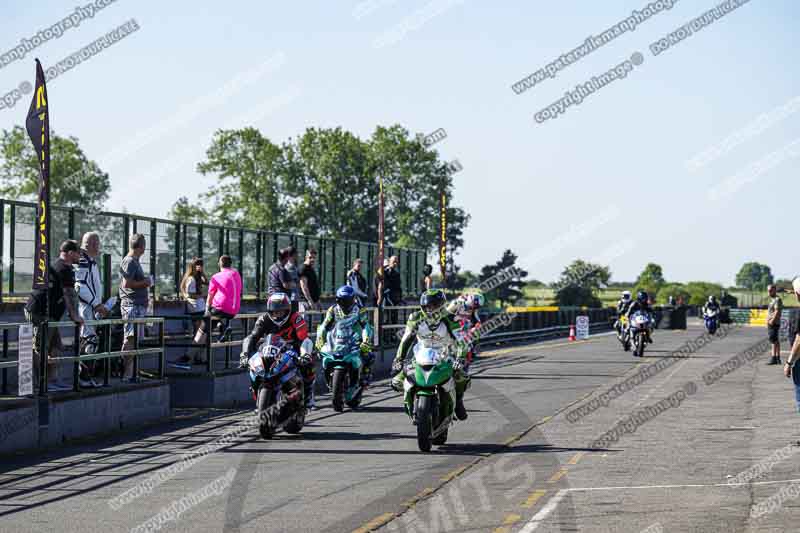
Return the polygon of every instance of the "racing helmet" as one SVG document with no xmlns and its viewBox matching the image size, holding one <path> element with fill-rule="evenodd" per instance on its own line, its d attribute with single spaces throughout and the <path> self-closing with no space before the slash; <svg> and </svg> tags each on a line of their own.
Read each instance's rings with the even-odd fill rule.
<svg viewBox="0 0 800 533">
<path fill-rule="evenodd" d="M 420 298 L 420 307 L 426 319 L 429 318 L 445 304 L 446 300 L 444 292 L 439 289 L 430 289 L 423 293 Z"/>
<path fill-rule="evenodd" d="M 640 290 L 637 294 L 636 300 L 640 303 L 644 304 L 648 302 L 648 294 L 646 291 Z"/>
<path fill-rule="evenodd" d="M 469 304 L 472 309 L 477 309 L 485 305 L 485 296 L 481 293 L 475 293 L 468 295 L 468 300 L 467 300 Z"/>
<path fill-rule="evenodd" d="M 291 303 L 288 296 L 284 293 L 275 293 L 270 295 L 267 302 L 267 308 L 266 315 L 279 327 L 284 325 L 290 316 L 291 308 Z"/>
<path fill-rule="evenodd" d="M 716 302 L 716 298 L 714 295 L 710 295 L 708 298 L 708 303 L 712 304 Z"/>
<path fill-rule="evenodd" d="M 343 285 L 336 292 L 336 302 L 345 314 L 350 313 L 355 303 L 355 291 L 353 287 L 349 285 Z"/>
<path fill-rule="evenodd" d="M 631 292 L 627 290 L 626 290 L 622 292 L 622 300 L 627 301 L 629 301 L 631 298 Z"/>
</svg>

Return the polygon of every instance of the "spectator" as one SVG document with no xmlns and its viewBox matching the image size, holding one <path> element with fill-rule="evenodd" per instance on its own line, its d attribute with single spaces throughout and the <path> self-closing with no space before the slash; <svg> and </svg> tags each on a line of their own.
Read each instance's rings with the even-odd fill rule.
<svg viewBox="0 0 800 533">
<path fill-rule="evenodd" d="M 220 271 L 213 275 L 209 284 L 205 315 L 211 317 L 213 321 L 219 323 L 221 319 L 231 320 L 239 313 L 243 287 L 241 276 L 232 266 L 232 260 L 230 256 L 224 254 L 219 260 Z M 206 322 L 203 321 L 195 337 L 195 343 L 202 344 L 206 343 Z"/>
<path fill-rule="evenodd" d="M 102 301 L 103 289 L 97 259 L 100 253 L 100 239 L 97 232 L 88 232 L 83 235 L 80 256 L 75 272 L 79 314 L 84 321 L 91 321 L 104 318 L 109 314 Z M 80 334 L 80 351 L 84 354 L 93 354 L 98 352 L 99 340 L 95 326 L 83 324 Z M 93 378 L 96 361 L 90 361 L 85 365 L 81 364 L 80 387 L 98 387 Z"/>
<path fill-rule="evenodd" d="M 793 368 L 800 359 L 800 330 L 796 335 L 784 368 L 784 373 L 786 377 L 792 377 L 794 383 L 796 404 L 799 412 L 800 410 L 800 368 L 796 369 Z M 793 282 L 793 291 L 799 303 L 800 301 L 800 277 L 796 277 Z M 795 444 L 800 446 L 800 441 Z"/>
<path fill-rule="evenodd" d="M 421 282 L 421 292 L 423 293 L 426 291 L 431 289 L 433 284 L 432 279 L 432 275 L 433 267 L 429 264 L 425 264 L 423 268 L 423 276 Z"/>
<path fill-rule="evenodd" d="M 389 264 L 384 273 L 383 296 L 386 304 L 390 306 L 395 306 L 402 305 L 402 282 L 401 275 L 398 269 L 399 265 L 399 257 L 395 255 L 389 258 Z M 397 310 L 391 310 L 389 316 L 390 324 L 396 324 L 398 319 L 398 314 Z"/>
<path fill-rule="evenodd" d="M 768 364 L 772 365 L 776 364 L 780 364 L 780 338 L 781 316 L 783 309 L 783 304 L 782 300 L 777 294 L 777 286 L 770 284 L 767 289 L 771 299 L 768 307 L 767 320 L 768 335 L 770 343 L 772 344 L 772 358 Z"/>
<path fill-rule="evenodd" d="M 289 295 L 291 303 L 291 312 L 294 313 L 298 312 L 300 295 L 298 262 L 297 249 L 293 246 L 288 246 L 289 256 L 285 268 L 291 282 L 287 294 Z"/>
<path fill-rule="evenodd" d="M 317 274 L 314 268 L 317 256 L 316 250 L 311 248 L 306 251 L 305 260 L 302 268 L 299 273 L 299 281 L 302 297 L 300 303 L 300 312 L 303 313 L 310 310 L 320 310 L 321 308 L 319 301 L 321 295 L 321 291 Z M 307 321 L 309 317 L 304 317 Z"/>
<path fill-rule="evenodd" d="M 196 334 L 202 324 L 206 306 L 207 288 L 209 283 L 207 277 L 204 272 L 204 263 L 202 258 L 194 257 L 188 264 L 180 285 L 180 292 L 186 303 L 186 312 L 191 318 L 193 322 L 193 333 Z M 186 365 L 192 361 L 188 354 L 185 354 L 177 361 Z M 194 362 L 198 364 L 202 364 L 203 360 L 198 352 L 194 357 Z"/>
<path fill-rule="evenodd" d="M 122 277 L 119 288 L 119 294 L 122 319 L 131 320 L 145 317 L 148 304 L 148 289 L 153 283 L 152 277 L 145 277 L 139 258 L 145 253 L 146 241 L 143 234 L 136 233 L 129 238 L 129 251 L 120 264 L 119 270 Z M 134 349 L 134 338 L 142 338 L 143 334 L 142 324 L 125 323 L 124 328 L 124 336 L 122 351 L 129 351 Z M 134 371 L 134 363 L 135 355 L 125 355 L 122 382 L 130 382 L 135 380 Z"/>
<path fill-rule="evenodd" d="M 291 253 L 290 248 L 284 248 L 279 251 L 278 260 L 270 268 L 268 274 L 268 296 L 278 292 L 289 294 L 291 293 L 291 278 L 286 269 L 286 265 L 290 257 Z"/>
<path fill-rule="evenodd" d="M 384 260 L 383 269 L 376 269 L 373 282 L 374 284 L 374 297 L 375 305 L 379 307 L 383 306 L 383 294 L 384 278 L 384 274 L 388 265 L 388 260 Z"/>
<path fill-rule="evenodd" d="M 358 305 L 363 307 L 368 298 L 367 289 L 368 288 L 366 278 L 361 274 L 361 270 L 363 263 L 362 259 L 356 258 L 352 266 L 351 270 L 346 273 L 346 285 L 353 287 Z"/>
<path fill-rule="evenodd" d="M 25 319 L 33 324 L 33 332 L 34 368 L 38 370 L 41 350 L 40 328 L 48 321 L 59 321 L 66 311 L 69 315 L 70 319 L 79 324 L 84 324 L 78 312 L 76 292 L 74 288 L 75 279 L 72 265 L 80 259 L 78 243 L 73 240 L 68 240 L 61 243 L 59 256 L 48 269 L 49 288 L 32 290 L 24 309 Z M 50 379 L 49 388 L 56 390 L 65 389 L 58 383 L 57 366 L 53 359 L 63 347 L 58 327 L 47 328 L 47 366 Z"/>
</svg>

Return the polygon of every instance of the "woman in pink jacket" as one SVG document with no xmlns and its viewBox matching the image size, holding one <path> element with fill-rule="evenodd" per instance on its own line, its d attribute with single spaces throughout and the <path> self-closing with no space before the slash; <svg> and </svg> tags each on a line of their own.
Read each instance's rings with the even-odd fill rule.
<svg viewBox="0 0 800 533">
<path fill-rule="evenodd" d="M 229 320 L 234 318 L 240 309 L 243 286 L 241 276 L 232 266 L 232 260 L 230 256 L 224 255 L 219 258 L 220 271 L 212 276 L 209 284 L 205 316 L 212 316 L 212 321 L 217 323 L 221 320 Z M 207 322 L 203 321 L 195 336 L 195 343 L 202 344 L 206 342 L 206 333 Z"/>
</svg>

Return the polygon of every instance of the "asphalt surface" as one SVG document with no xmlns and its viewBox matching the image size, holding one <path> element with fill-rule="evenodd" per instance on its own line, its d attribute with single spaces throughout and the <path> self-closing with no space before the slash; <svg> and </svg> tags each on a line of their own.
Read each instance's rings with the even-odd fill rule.
<svg viewBox="0 0 800 533">
<path fill-rule="evenodd" d="M 697 325 L 686 331 L 659 331 L 642 360 L 622 351 L 614 336 L 601 335 L 582 342 L 559 341 L 504 349 L 487 354 L 473 366 L 474 381 L 466 396 L 470 419 L 451 427 L 448 443 L 426 454 L 418 451 L 414 426 L 402 411 L 400 397 L 380 381 L 369 390 L 362 409 L 335 414 L 324 396 L 301 436 L 280 435 L 266 442 L 253 429 L 183 469 L 180 457 L 216 440 L 252 413 L 243 411 L 193 412 L 170 424 L 43 454 L 0 458 L 0 532 L 81 531 L 129 531 L 150 521 L 150 531 L 220 532 L 279 531 L 474 531 L 523 532 L 798 531 L 800 499 L 790 480 L 800 481 L 800 447 L 788 446 L 800 438 L 793 388 L 778 366 L 766 366 L 766 353 L 711 383 L 706 372 L 765 338 L 761 328 L 740 327 L 683 357 L 672 356 L 684 343 L 703 334 Z M 567 414 L 656 362 L 669 363 L 658 373 L 578 420 Z M 650 419 L 624 420 L 633 413 L 671 396 L 676 402 Z M 164 477 L 121 507 L 111 508 L 116 498 L 155 475 Z M 751 475 L 745 472 L 758 464 L 761 469 Z"/>
</svg>

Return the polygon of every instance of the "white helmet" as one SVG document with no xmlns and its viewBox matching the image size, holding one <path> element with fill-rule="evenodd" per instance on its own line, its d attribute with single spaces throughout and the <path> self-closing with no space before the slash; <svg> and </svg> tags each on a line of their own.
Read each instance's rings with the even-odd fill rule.
<svg viewBox="0 0 800 533">
<path fill-rule="evenodd" d="M 622 299 L 627 301 L 631 299 L 631 292 L 627 290 L 626 290 L 622 292 Z"/>
<path fill-rule="evenodd" d="M 800 275 L 793 280 L 792 284 L 794 292 L 798 295 L 800 295 Z"/>
</svg>

